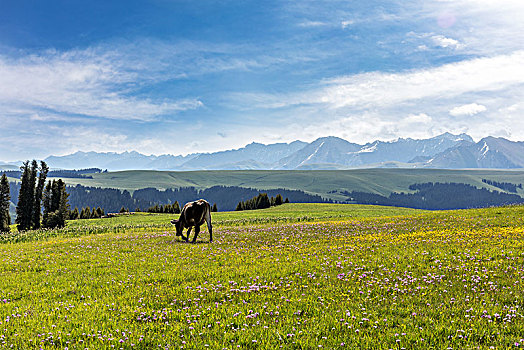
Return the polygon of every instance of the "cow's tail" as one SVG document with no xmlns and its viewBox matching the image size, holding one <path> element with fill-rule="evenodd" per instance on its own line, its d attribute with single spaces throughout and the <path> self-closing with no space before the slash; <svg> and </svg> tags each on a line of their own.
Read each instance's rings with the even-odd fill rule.
<svg viewBox="0 0 524 350">
<path fill-rule="evenodd" d="M 212 242 L 212 231 L 211 214 L 211 208 L 209 203 L 207 201 L 206 203 L 205 218 L 210 236 L 210 242 Z"/>
</svg>

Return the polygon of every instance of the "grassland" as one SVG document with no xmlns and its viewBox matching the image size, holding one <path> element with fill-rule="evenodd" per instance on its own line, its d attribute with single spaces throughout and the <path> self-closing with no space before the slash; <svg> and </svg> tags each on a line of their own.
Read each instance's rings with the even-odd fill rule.
<svg viewBox="0 0 524 350">
<path fill-rule="evenodd" d="M 250 171 L 246 170 L 232 171 L 191 171 L 187 172 L 165 171 L 127 171 L 93 174 L 93 179 L 65 179 L 68 185 L 80 184 L 86 186 L 126 189 L 132 191 L 142 188 L 151 187 L 162 189 L 192 186 L 201 189 L 211 187 L 216 185 L 250 187 L 260 189 L 282 188 L 305 191 L 309 193 L 336 200 L 345 200 L 346 197 L 336 193 L 329 193 L 334 190 L 345 191 L 360 191 L 388 195 L 392 192 L 407 192 L 410 184 L 429 182 L 453 182 L 469 184 L 480 188 L 484 187 L 493 190 L 500 190 L 481 182 L 483 178 L 501 182 L 524 183 L 524 170 L 511 171 L 501 170 L 451 170 L 429 169 L 356 169 L 352 170 L 270 171 Z M 524 190 L 519 190 L 519 195 L 524 195 Z"/>
<path fill-rule="evenodd" d="M 0 245 L 0 346 L 7 348 L 133 348 L 236 349 L 289 348 L 293 349 L 332 348 L 513 348 L 524 346 L 524 206 L 443 212 L 434 212 L 382 207 L 292 204 L 267 210 L 236 213 L 218 213 L 213 217 L 215 242 L 209 245 L 207 232 L 202 232 L 197 244 L 182 243 L 167 223 L 169 215 L 133 215 L 106 220 L 75 221 L 68 229 L 46 235 L 40 231 L 35 237 L 15 235 Z"/>
</svg>

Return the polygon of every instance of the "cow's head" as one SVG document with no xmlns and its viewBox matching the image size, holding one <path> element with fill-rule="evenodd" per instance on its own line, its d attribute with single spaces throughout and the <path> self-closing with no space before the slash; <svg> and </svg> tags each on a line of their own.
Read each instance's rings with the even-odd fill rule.
<svg viewBox="0 0 524 350">
<path fill-rule="evenodd" d="M 171 220 L 171 222 L 176 228 L 176 236 L 181 236 L 182 234 L 183 229 L 181 221 L 178 219 L 174 220 Z"/>
</svg>

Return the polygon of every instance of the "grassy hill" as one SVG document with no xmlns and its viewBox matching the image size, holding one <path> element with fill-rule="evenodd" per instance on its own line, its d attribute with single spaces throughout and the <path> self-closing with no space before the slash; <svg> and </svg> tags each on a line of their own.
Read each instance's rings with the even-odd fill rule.
<svg viewBox="0 0 524 350">
<path fill-rule="evenodd" d="M 488 170 L 449 170 L 427 169 L 357 169 L 349 170 L 260 171 L 256 170 L 222 171 L 195 171 L 185 172 L 163 171 L 127 171 L 93 174 L 93 179 L 65 179 L 68 185 L 83 184 L 81 185 L 126 189 L 132 191 L 140 188 L 153 187 L 161 189 L 191 186 L 202 189 L 217 185 L 249 187 L 260 189 L 268 189 L 281 188 L 301 190 L 336 200 L 344 200 L 346 197 L 331 191 L 360 191 L 388 195 L 392 192 L 409 192 L 408 186 L 415 183 L 434 182 L 453 182 L 469 184 L 480 188 L 499 189 L 482 183 L 483 178 L 501 182 L 524 183 L 524 171 Z M 523 191 L 519 189 L 519 195 L 524 195 Z"/>
<path fill-rule="evenodd" d="M 122 216 L 118 218 L 74 221 L 65 230 L 30 232 L 18 237 L 24 242 L 0 244 L 0 321 L 0 347 L 22 349 L 44 348 L 95 349 L 115 348 L 252 349 L 314 349 L 355 348 L 370 349 L 515 348 L 523 344 L 524 318 L 522 313 L 524 237 L 524 206 L 439 212 L 375 206 L 287 204 L 280 207 L 257 211 L 214 214 L 214 243 L 208 244 L 207 228 L 202 231 L 196 244 L 183 243 L 176 235 L 167 214 Z"/>
</svg>

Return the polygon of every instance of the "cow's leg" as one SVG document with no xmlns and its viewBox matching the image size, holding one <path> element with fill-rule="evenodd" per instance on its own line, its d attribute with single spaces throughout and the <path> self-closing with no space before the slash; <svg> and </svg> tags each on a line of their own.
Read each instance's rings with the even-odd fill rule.
<svg viewBox="0 0 524 350">
<path fill-rule="evenodd" d="M 195 243 L 197 239 L 197 237 L 200 231 L 200 225 L 196 225 L 195 228 L 195 232 L 194 237 L 192 241 L 192 243 Z"/>
<path fill-rule="evenodd" d="M 192 228 L 193 227 L 189 227 L 186 233 L 187 235 L 185 238 L 182 232 L 182 238 L 187 242 L 189 240 L 189 236 L 191 232 Z"/>
<path fill-rule="evenodd" d="M 210 236 L 210 242 L 212 242 L 212 230 L 211 217 L 210 212 L 209 210 L 206 214 L 205 218 L 207 225 Z"/>
</svg>

